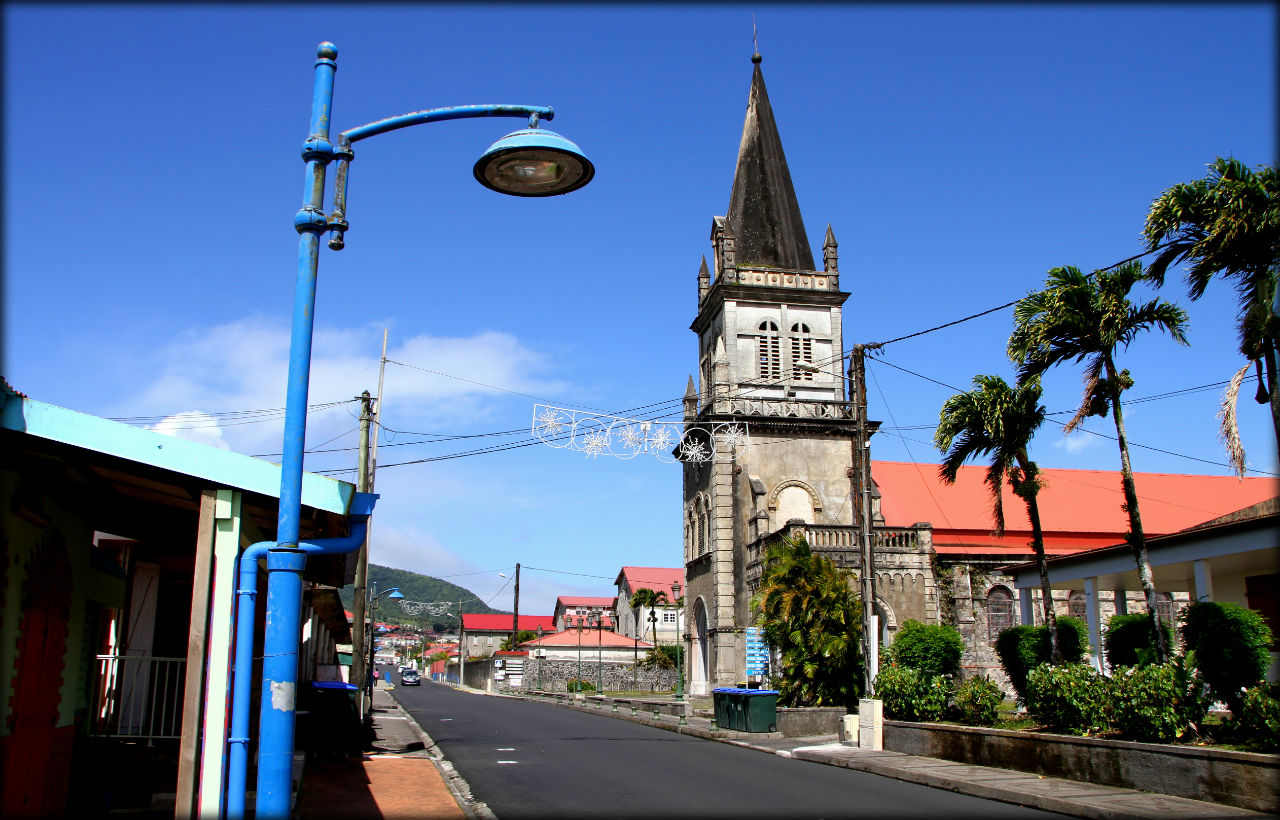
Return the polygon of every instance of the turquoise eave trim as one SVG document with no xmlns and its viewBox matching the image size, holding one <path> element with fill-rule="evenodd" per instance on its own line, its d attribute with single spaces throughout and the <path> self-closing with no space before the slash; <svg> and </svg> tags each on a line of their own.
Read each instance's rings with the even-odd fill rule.
<svg viewBox="0 0 1280 820">
<path fill-rule="evenodd" d="M 280 489 L 280 466 L 263 460 L 77 412 L 9 393 L 5 397 L 0 422 L 3 428 L 207 480 L 216 484 L 278 498 Z M 318 510 L 345 515 L 356 488 L 350 483 L 310 473 L 303 473 L 302 505 Z"/>
</svg>

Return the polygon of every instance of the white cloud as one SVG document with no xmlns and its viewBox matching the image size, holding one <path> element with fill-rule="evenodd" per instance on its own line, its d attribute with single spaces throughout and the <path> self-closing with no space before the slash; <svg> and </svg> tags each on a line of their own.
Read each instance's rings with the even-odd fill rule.
<svg viewBox="0 0 1280 820">
<path fill-rule="evenodd" d="M 1053 443 L 1054 447 L 1074 456 L 1086 451 L 1091 450 L 1107 440 L 1091 433 L 1080 430 L 1069 435 L 1063 436 Z"/>
<path fill-rule="evenodd" d="M 221 427 L 194 428 L 189 423 L 166 419 L 155 428 L 251 454 L 278 454 L 283 426 L 282 414 L 242 415 L 245 410 L 283 410 L 289 351 L 289 327 L 281 320 L 256 315 L 219 326 L 191 328 L 148 352 L 145 371 L 154 377 L 130 396 L 119 415 L 162 414 L 185 418 L 192 415 L 221 420 Z M 442 423 L 471 424 L 489 414 L 503 390 L 547 397 L 564 392 L 565 382 L 540 377 L 552 368 L 553 360 L 509 334 L 487 331 L 468 337 L 438 337 L 421 334 L 391 340 L 387 359 L 407 365 L 387 365 L 385 421 L 417 426 Z M 336 437 L 350 436 L 330 446 L 354 446 L 359 409 L 353 400 L 365 389 L 376 392 L 383 323 L 351 328 L 316 328 L 313 342 L 309 403 L 349 402 L 309 416 L 307 438 L 309 448 Z"/>
<path fill-rule="evenodd" d="M 227 450 L 231 449 L 224 439 L 219 424 L 219 420 L 201 412 L 183 412 L 168 416 L 158 423 L 145 428 L 163 434 Z"/>
</svg>

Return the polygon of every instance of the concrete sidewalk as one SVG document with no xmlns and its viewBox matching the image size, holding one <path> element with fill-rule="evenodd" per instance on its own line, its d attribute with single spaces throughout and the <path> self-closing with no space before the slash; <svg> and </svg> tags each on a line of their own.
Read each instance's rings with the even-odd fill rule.
<svg viewBox="0 0 1280 820">
<path fill-rule="evenodd" d="M 1273 816 L 1219 804 L 990 767 L 964 764 L 888 751 L 874 751 L 843 745 L 835 734 L 803 738 L 786 738 L 777 733 L 748 733 L 712 728 L 708 716 L 693 715 L 682 726 L 678 718 L 642 711 L 632 716 L 630 710 L 588 705 L 590 700 L 559 700 L 549 701 L 566 708 L 581 709 L 670 731 L 736 745 L 789 758 L 848 768 L 968 795 L 1075 816 L 1103 820 L 1147 820 L 1156 816 L 1164 820 L 1207 820 L 1211 818 L 1261 818 Z"/>
<path fill-rule="evenodd" d="M 492 817 L 483 807 L 473 807 L 465 784 L 413 720 L 391 696 L 392 685 L 380 680 L 374 690 L 371 717 L 373 737 L 370 749 L 362 756 L 337 762 L 310 762 L 305 765 L 294 816 L 301 819 L 378 820 L 382 818 L 443 818 L 450 820 Z"/>
</svg>

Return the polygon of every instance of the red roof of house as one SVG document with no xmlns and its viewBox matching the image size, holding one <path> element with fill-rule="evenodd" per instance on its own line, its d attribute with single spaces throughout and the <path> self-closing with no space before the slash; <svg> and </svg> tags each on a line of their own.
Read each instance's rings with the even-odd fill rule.
<svg viewBox="0 0 1280 820">
<path fill-rule="evenodd" d="M 674 602 L 676 598 L 671 586 L 676 583 L 684 584 L 684 568 L 637 567 L 623 566 L 614 583 L 621 588 L 625 582 L 626 587 L 633 592 L 642 588 L 650 588 L 657 592 L 665 592 L 670 602 Z"/>
<path fill-rule="evenodd" d="M 511 614 L 463 614 L 463 630 L 474 631 L 511 632 L 513 619 Z M 518 619 L 518 629 L 523 630 L 535 631 L 540 627 L 545 631 L 551 631 L 555 629 L 553 616 L 529 616 L 521 615 Z"/>
<path fill-rule="evenodd" d="M 585 628 L 579 632 L 576 628 L 543 636 L 542 638 L 524 642 L 518 645 L 523 648 L 539 646 L 577 647 L 580 641 L 583 648 L 596 646 L 633 648 L 637 646 L 642 650 L 653 649 L 653 644 L 620 635 L 607 629 L 603 630 Z"/>
<path fill-rule="evenodd" d="M 562 606 L 566 607 L 571 606 L 586 606 L 611 608 L 617 596 L 603 597 L 573 596 L 559 596 L 557 599 L 557 608 Z"/>
<path fill-rule="evenodd" d="M 907 527 L 919 522 L 931 522 L 934 549 L 941 554 L 1028 554 L 1031 528 L 1025 505 L 1007 486 L 1002 487 L 1006 528 L 1004 537 L 995 538 L 990 489 L 984 484 L 985 465 L 961 466 L 955 484 L 946 486 L 938 477 L 938 465 L 872 461 L 872 474 L 881 495 L 881 510 L 887 527 Z M 1047 553 L 1063 554 L 1118 543 L 1128 530 L 1119 471 L 1103 471 L 1042 468 L 1038 502 Z M 1172 533 L 1280 494 L 1279 479 L 1151 473 L 1134 473 L 1144 532 L 1153 535 Z"/>
</svg>

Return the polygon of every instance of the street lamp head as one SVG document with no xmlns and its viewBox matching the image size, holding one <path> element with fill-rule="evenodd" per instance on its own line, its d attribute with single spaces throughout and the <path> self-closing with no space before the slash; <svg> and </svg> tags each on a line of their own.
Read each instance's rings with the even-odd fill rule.
<svg viewBox="0 0 1280 820">
<path fill-rule="evenodd" d="M 403 599 L 405 596 L 400 592 L 398 588 L 394 588 L 389 591 L 388 599 Z"/>
<path fill-rule="evenodd" d="M 579 189 L 589 183 L 594 175 L 594 166 L 573 142 L 553 132 L 535 126 L 510 133 L 494 143 L 474 164 L 474 176 L 482 185 L 498 192 L 516 196 L 537 197 L 560 195 Z"/>
</svg>

